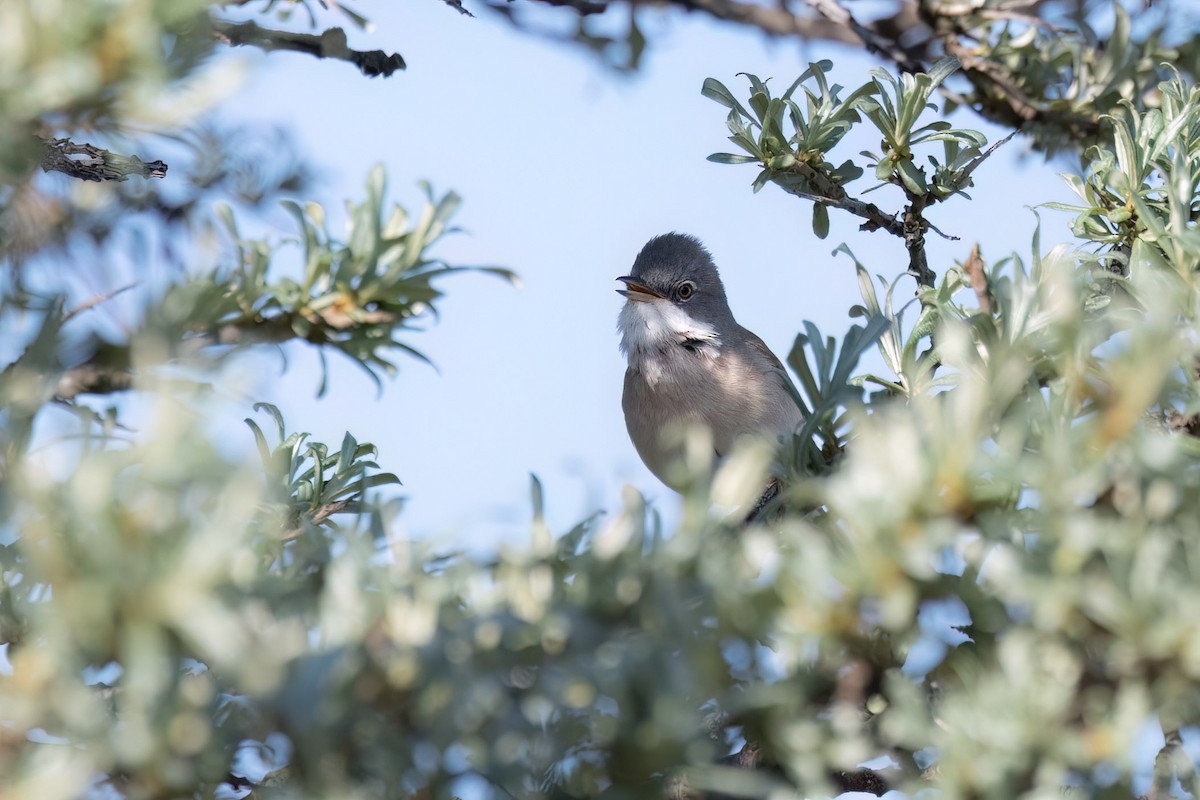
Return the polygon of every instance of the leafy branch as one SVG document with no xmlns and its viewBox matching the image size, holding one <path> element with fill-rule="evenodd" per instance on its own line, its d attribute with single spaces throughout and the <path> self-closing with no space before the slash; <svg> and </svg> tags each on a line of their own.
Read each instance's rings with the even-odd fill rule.
<svg viewBox="0 0 1200 800">
<path fill-rule="evenodd" d="M 318 58 L 341 60 L 352 64 L 368 77 L 388 77 L 407 66 L 403 57 L 398 53 L 390 53 L 380 50 L 363 51 L 350 48 L 345 31 L 339 27 L 330 28 L 316 34 L 294 32 L 265 28 L 252 21 L 236 22 L 214 18 L 212 22 L 213 30 L 218 39 L 232 46 L 248 45 L 257 47 L 265 51 L 289 51 L 307 54 Z"/>
<path fill-rule="evenodd" d="M 327 445 L 309 440 L 310 434 L 297 432 L 288 435 L 280 409 L 270 403 L 256 403 L 253 410 L 267 412 L 275 423 L 279 444 L 272 450 L 261 427 L 250 418 L 245 419 L 255 438 L 268 482 L 282 499 L 285 510 L 285 520 L 281 538 L 285 541 L 297 538 L 309 527 L 316 528 L 332 525 L 330 518 L 337 513 L 361 513 L 366 490 L 380 486 L 401 484 L 399 478 L 391 473 L 366 474 L 379 468 L 373 458 L 379 454 L 374 444 L 359 442 L 347 431 L 339 449 L 331 454 Z"/>
<path fill-rule="evenodd" d="M 1200 211 L 1195 195 L 1200 182 L 1200 127 L 1195 110 L 1200 109 L 1200 90 L 1177 77 L 1158 84 L 1160 106 L 1141 112 L 1131 103 L 1123 103 L 1117 112 L 1106 117 L 1112 131 L 1114 147 L 1090 149 L 1090 158 L 1083 175 L 1065 175 L 1065 180 L 1081 202 L 1077 204 L 1047 203 L 1046 207 L 1077 213 L 1071 227 L 1074 235 L 1115 255 L 1108 267 L 1122 274 L 1135 247 L 1148 247 L 1160 254 L 1169 247 L 1171 260 L 1178 265 L 1196 265 L 1194 251 L 1183 243 L 1194 234 Z"/>
<path fill-rule="evenodd" d="M 452 192 L 437 198 L 426 184 L 427 202 L 415 218 L 399 205 L 385 206 L 386 176 L 378 165 L 370 173 L 365 201 L 349 205 L 348 234 L 344 240 L 330 233 L 324 209 L 315 203 L 282 202 L 297 222 L 298 236 L 289 241 L 302 248 L 303 270 L 299 279 L 279 274 L 280 248 L 268 240 L 242 237 L 231 209 L 220 203 L 215 210 L 232 241 L 233 263 L 170 286 L 148 314 L 144 326 L 173 344 L 169 358 L 188 358 L 202 352 L 219 353 L 260 344 L 280 344 L 296 339 L 343 355 L 364 369 L 381 390 L 381 376 L 397 372 L 389 351 L 397 351 L 427 361 L 426 357 L 399 336 L 433 312 L 442 293 L 435 284 L 449 274 L 475 270 L 512 279 L 514 274 L 502 268 L 452 266 L 428 254 L 432 245 L 452 229 L 448 225 L 461 200 Z M 132 343 L 94 343 L 88 356 L 56 371 L 48 397 L 69 401 L 82 394 L 101 394 L 129 390 L 134 384 Z M 5 375 L 35 366 L 23 357 L 5 370 Z M 322 354 L 322 394 L 326 386 L 327 367 Z"/>
<path fill-rule="evenodd" d="M 842 98 L 840 86 L 830 84 L 826 75 L 833 65 L 827 61 L 812 63 L 780 97 L 773 97 L 767 82 L 749 74 L 750 95 L 747 108 L 719 80 L 706 79 L 701 94 L 730 109 L 726 122 L 732 135 L 728 138 L 746 154 L 716 153 L 708 160 L 725 164 L 758 163 L 762 168 L 752 186 L 756 192 L 769 182 L 813 202 L 813 230 L 821 239 L 829 234 L 828 208 L 839 208 L 865 220 L 861 230 L 883 230 L 903 239 L 909 254 L 909 270 L 921 286 L 932 287 L 936 276 L 929 267 L 924 246 L 926 232 L 933 227 L 923 216 L 929 206 L 965 192 L 973 184 L 972 173 L 995 149 L 982 150 L 987 138 L 978 131 L 956 128 L 942 119 L 917 127 L 934 91 L 959 67 L 958 59 L 948 58 L 937 63 L 929 73 L 905 74 L 898 80 L 883 69 L 873 70 L 873 79 Z M 894 185 L 904 193 L 907 203 L 901 212 L 888 212 L 849 194 L 844 186 L 863 176 L 864 170 L 849 158 L 836 166 L 828 157 L 853 127 L 865 118 L 882 136 L 882 154 L 862 153 L 871 160 L 879 185 Z M 941 142 L 942 160 L 930 155 L 931 175 L 915 162 L 914 147 Z"/>
</svg>

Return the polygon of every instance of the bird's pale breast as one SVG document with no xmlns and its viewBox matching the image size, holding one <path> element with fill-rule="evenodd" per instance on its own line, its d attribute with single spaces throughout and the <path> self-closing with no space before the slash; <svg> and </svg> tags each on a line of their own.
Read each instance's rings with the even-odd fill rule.
<svg viewBox="0 0 1200 800">
<path fill-rule="evenodd" d="M 795 430 L 803 418 L 783 383 L 780 365 L 755 336 L 742 329 L 740 333 L 755 340 L 755 346 L 733 348 L 726 346 L 706 351 L 692 351 L 680 346 L 644 358 L 640 363 L 627 369 L 622 403 L 628 430 L 638 454 L 657 477 L 672 488 L 679 488 L 674 466 L 682 454 L 683 435 L 689 427 L 704 426 L 710 428 L 717 457 L 729 453 L 739 435 L 759 435 L 772 440 Z"/>
</svg>

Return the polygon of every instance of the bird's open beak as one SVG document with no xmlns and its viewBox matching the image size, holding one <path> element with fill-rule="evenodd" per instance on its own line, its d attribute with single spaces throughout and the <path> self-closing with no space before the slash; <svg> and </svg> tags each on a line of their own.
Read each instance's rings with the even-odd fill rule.
<svg viewBox="0 0 1200 800">
<path fill-rule="evenodd" d="M 663 295 L 639 282 L 631 276 L 623 276 L 615 279 L 626 284 L 626 288 L 615 290 L 621 295 L 632 301 L 647 302 L 659 299 L 665 299 Z"/>
</svg>

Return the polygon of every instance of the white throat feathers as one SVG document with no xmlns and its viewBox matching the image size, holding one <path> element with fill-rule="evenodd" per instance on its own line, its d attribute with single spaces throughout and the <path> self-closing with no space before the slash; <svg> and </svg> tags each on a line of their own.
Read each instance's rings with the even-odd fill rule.
<svg viewBox="0 0 1200 800">
<path fill-rule="evenodd" d="M 666 376 L 660 362 L 673 348 L 684 348 L 698 355 L 710 358 L 715 357 L 721 346 L 720 338 L 712 326 L 694 319 L 684 310 L 665 298 L 649 301 L 627 300 L 618 317 L 618 329 L 621 334 L 620 346 L 633 370 L 644 372 L 651 384 Z"/>
</svg>

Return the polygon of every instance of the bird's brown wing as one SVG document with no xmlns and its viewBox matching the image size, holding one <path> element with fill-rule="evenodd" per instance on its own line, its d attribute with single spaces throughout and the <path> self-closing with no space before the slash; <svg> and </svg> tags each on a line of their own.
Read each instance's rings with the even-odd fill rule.
<svg viewBox="0 0 1200 800">
<path fill-rule="evenodd" d="M 789 373 L 781 361 L 757 335 L 743 327 L 739 326 L 741 335 L 746 343 L 755 351 L 763 356 L 768 368 L 774 368 L 779 374 L 781 380 L 799 402 L 800 395 Z M 803 404 L 800 410 L 804 411 Z"/>
<path fill-rule="evenodd" d="M 764 356 L 770 365 L 786 373 L 785 367 L 778 357 L 772 352 L 762 339 L 752 332 L 744 328 L 741 328 L 741 334 L 747 344 Z"/>
</svg>

